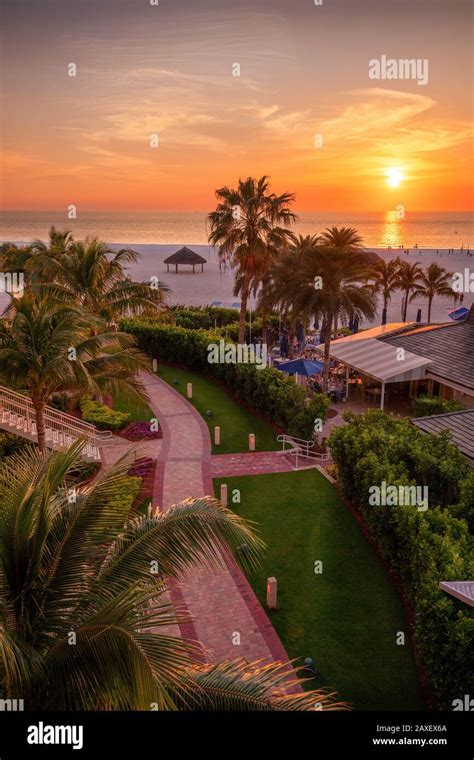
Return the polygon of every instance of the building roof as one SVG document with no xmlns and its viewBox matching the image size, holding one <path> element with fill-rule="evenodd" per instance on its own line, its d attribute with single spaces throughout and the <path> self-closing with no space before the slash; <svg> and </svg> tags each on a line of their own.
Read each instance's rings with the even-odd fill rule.
<svg viewBox="0 0 474 760">
<path fill-rule="evenodd" d="M 474 606 L 474 581 L 441 581 L 439 586 L 442 590 L 466 603 L 470 606 Z"/>
<path fill-rule="evenodd" d="M 456 412 L 411 419 L 411 422 L 423 432 L 437 434 L 447 429 L 451 434 L 451 439 L 453 444 L 474 463 L 474 409 Z"/>
<path fill-rule="evenodd" d="M 440 382 L 452 382 L 470 394 L 474 392 L 474 305 L 472 305 L 466 320 L 437 325 L 422 325 L 415 327 L 403 327 L 398 332 L 378 338 L 379 341 L 397 347 L 401 347 L 420 356 L 428 358 L 433 362 L 428 370 L 429 376 Z"/>
<path fill-rule="evenodd" d="M 186 264 L 191 265 L 196 264 L 207 263 L 207 260 L 197 253 L 186 246 L 184 246 L 173 254 L 168 257 L 164 261 L 164 263 L 169 264 Z"/>
<path fill-rule="evenodd" d="M 337 339 L 338 344 L 346 343 L 361 340 L 365 340 L 369 338 L 376 338 L 390 334 L 395 333 L 401 329 L 401 328 L 410 327 L 417 323 L 411 322 L 405 323 L 404 321 L 399 323 L 389 323 L 372 328 L 361 330 L 359 332 Z"/>
<path fill-rule="evenodd" d="M 431 359 L 420 356 L 405 350 L 403 361 L 399 358 L 397 348 L 376 338 L 368 338 L 364 340 L 348 341 L 344 338 L 331 342 L 330 354 L 334 358 L 381 382 L 400 382 L 404 380 L 412 380 L 424 377 L 426 367 L 431 363 Z"/>
</svg>

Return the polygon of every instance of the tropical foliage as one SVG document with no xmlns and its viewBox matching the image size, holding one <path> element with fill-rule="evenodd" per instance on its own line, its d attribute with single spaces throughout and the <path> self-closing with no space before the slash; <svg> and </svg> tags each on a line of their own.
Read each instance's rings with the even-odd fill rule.
<svg viewBox="0 0 474 760">
<path fill-rule="evenodd" d="M 99 332 L 103 327 L 102 322 L 86 313 L 82 309 L 43 298 L 30 296 L 12 300 L 10 320 L 0 320 L 0 380 L 11 387 L 26 390 L 31 397 L 36 413 L 38 444 L 41 450 L 45 452 L 45 408 L 52 395 L 58 391 L 69 391 L 74 394 L 88 394 L 94 396 L 121 392 L 132 399 L 146 395 L 136 373 L 148 367 L 148 361 L 134 346 L 134 341 L 130 334 Z"/>
<path fill-rule="evenodd" d="M 224 384 L 233 395 L 248 404 L 269 422 L 277 426 L 287 433 L 308 440 L 313 436 L 315 418 L 325 420 L 329 403 L 327 398 L 321 394 L 315 394 L 309 399 L 304 388 L 295 384 L 295 382 L 276 369 L 257 369 L 253 364 L 227 364 L 223 363 L 209 364 L 208 359 L 208 346 L 222 339 L 220 335 L 202 330 L 187 330 L 173 326 L 161 325 L 147 319 L 135 319 L 121 322 L 121 328 L 135 336 L 139 347 L 157 360 L 207 372 Z"/>
<path fill-rule="evenodd" d="M 332 455 L 338 469 L 338 480 L 345 494 L 358 509 L 389 567 L 402 579 L 405 593 L 414 611 L 415 643 L 423 668 L 429 675 L 434 705 L 441 709 L 452 709 L 452 700 L 464 694 L 473 693 L 474 611 L 441 591 L 438 582 L 470 580 L 473 572 L 474 477 L 465 458 L 449 441 L 448 435 L 427 436 L 412 426 L 409 421 L 387 416 L 377 410 L 363 415 L 345 414 L 346 424 L 334 429 L 330 438 Z M 388 484 L 405 487 L 422 483 L 428 487 L 429 507 L 425 512 L 411 506 L 374 506 L 369 503 L 369 488 L 384 481 Z"/>
<path fill-rule="evenodd" d="M 244 566 L 253 568 L 263 547 L 245 522 L 211 498 L 190 499 L 166 511 L 130 518 L 130 499 L 120 499 L 121 487 L 134 455 L 126 456 L 84 488 L 73 491 L 70 471 L 79 464 L 81 443 L 46 457 L 33 448 L 9 458 L 0 468 L 0 695 L 2 699 L 24 698 L 28 709 L 100 710 L 201 709 L 309 709 L 339 707 L 325 692 L 304 693 L 290 684 L 295 681 L 288 664 L 247 663 L 239 661 L 197 666 L 195 645 L 171 634 L 168 627 L 186 619 L 184 611 L 174 609 L 165 598 L 165 578 L 180 579 L 197 563 L 213 567 L 222 564 L 222 555 L 245 543 L 248 552 L 237 554 Z"/>
<path fill-rule="evenodd" d="M 376 310 L 375 294 L 367 281 L 370 270 L 370 262 L 363 251 L 356 247 L 357 236 L 342 236 L 342 240 L 352 240 L 346 246 L 329 244 L 336 233 L 327 233 L 328 238 L 324 245 L 320 245 L 317 239 L 309 237 L 296 239 L 275 265 L 271 274 L 271 281 L 261 298 L 260 305 L 279 310 L 293 322 L 298 318 L 308 321 L 321 318 L 324 343 L 323 389 L 327 391 L 329 374 L 330 348 L 333 331 L 339 319 L 351 320 L 374 317 Z"/>
<path fill-rule="evenodd" d="M 207 216 L 210 228 L 209 243 L 218 246 L 218 254 L 222 264 L 231 266 L 236 272 L 236 295 L 240 294 L 241 300 L 238 343 L 244 343 L 245 317 L 250 290 L 258 286 L 272 267 L 280 251 L 289 239 L 289 227 L 297 219 L 289 208 L 294 199 L 294 195 L 288 192 L 278 196 L 269 191 L 268 177 L 264 176 L 257 180 L 249 176 L 246 180 L 239 180 L 237 188 L 222 187 L 216 190 L 217 208 Z"/>
</svg>

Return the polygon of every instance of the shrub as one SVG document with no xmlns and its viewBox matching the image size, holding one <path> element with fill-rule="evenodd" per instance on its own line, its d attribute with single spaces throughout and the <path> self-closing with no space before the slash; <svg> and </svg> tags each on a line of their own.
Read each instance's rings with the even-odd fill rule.
<svg viewBox="0 0 474 760">
<path fill-rule="evenodd" d="M 117 430 L 123 427 L 127 423 L 130 418 L 130 414 L 121 412 L 115 411 L 107 406 L 91 400 L 83 400 L 80 404 L 83 420 L 92 424 L 101 429 Z"/>
<path fill-rule="evenodd" d="M 363 415 L 345 414 L 346 424 L 333 430 L 329 441 L 338 472 L 338 481 L 345 494 L 359 509 L 386 562 L 401 577 L 407 597 L 413 607 L 415 641 L 424 668 L 429 675 L 437 708 L 452 709 L 452 701 L 466 693 L 472 693 L 474 666 L 473 658 L 474 610 L 439 590 L 440 580 L 467 580 L 472 578 L 473 539 L 469 529 L 472 519 L 474 499 L 474 476 L 465 458 L 449 441 L 448 435 L 427 436 L 405 420 L 390 417 L 376 410 Z M 369 505 L 368 488 L 383 481 L 392 485 L 424 484 L 429 487 L 429 508 L 424 513 L 411 506 L 390 507 Z"/>
<path fill-rule="evenodd" d="M 308 398 L 306 391 L 283 373 L 273 368 L 258 369 L 253 364 L 209 364 L 208 359 L 208 345 L 223 339 L 215 331 L 189 330 L 177 327 L 160 325 L 145 319 L 133 319 L 121 321 L 121 329 L 134 335 L 141 350 L 160 361 L 175 363 L 193 370 L 202 370 L 225 385 L 235 397 L 249 404 L 267 420 L 282 429 L 288 434 L 305 439 L 312 438 L 315 418 L 324 420 L 330 401 L 320 393 Z"/>
<path fill-rule="evenodd" d="M 131 476 L 123 476 L 119 478 L 121 485 L 121 490 L 113 497 L 109 499 L 109 504 L 121 511 L 122 510 L 131 509 L 139 493 L 142 481 L 141 477 Z"/>
<path fill-rule="evenodd" d="M 133 441 L 147 439 L 159 439 L 163 437 L 161 429 L 155 430 L 151 430 L 151 422 L 143 421 L 137 422 L 130 422 L 121 433 L 122 436 L 129 440 Z"/>
<path fill-rule="evenodd" d="M 461 411 L 463 408 L 462 404 L 456 400 L 447 400 L 434 396 L 420 395 L 412 400 L 412 406 L 415 417 L 421 417 L 447 413 L 452 412 Z"/>
</svg>

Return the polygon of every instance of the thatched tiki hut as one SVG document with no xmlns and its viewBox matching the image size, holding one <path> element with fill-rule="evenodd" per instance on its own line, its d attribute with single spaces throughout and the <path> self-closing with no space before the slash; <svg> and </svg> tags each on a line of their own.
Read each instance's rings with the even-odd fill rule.
<svg viewBox="0 0 474 760">
<path fill-rule="evenodd" d="M 193 269 L 193 274 L 195 271 L 195 266 L 200 263 L 201 267 L 201 272 L 203 272 L 203 264 L 208 262 L 207 260 L 189 248 L 185 246 L 166 258 L 164 262 L 167 266 L 167 270 L 169 273 L 169 264 L 175 265 L 177 274 L 179 265 L 191 265 Z"/>
</svg>

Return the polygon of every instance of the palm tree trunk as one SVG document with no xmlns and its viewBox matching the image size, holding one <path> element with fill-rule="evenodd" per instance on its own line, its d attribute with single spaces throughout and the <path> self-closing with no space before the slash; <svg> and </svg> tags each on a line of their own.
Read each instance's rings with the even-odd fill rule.
<svg viewBox="0 0 474 760">
<path fill-rule="evenodd" d="M 427 320 L 429 324 L 431 321 L 431 316 L 432 302 L 433 298 L 429 298 L 428 301 L 428 318 Z"/>
<path fill-rule="evenodd" d="M 249 276 L 246 272 L 244 279 L 241 294 L 241 304 L 239 318 L 239 324 L 238 343 L 243 345 L 245 338 L 245 321 L 246 317 L 247 305 L 249 294 Z"/>
<path fill-rule="evenodd" d="M 46 454 L 46 439 L 45 416 L 44 417 L 45 409 L 45 402 L 38 398 L 32 397 L 32 401 L 35 411 L 37 431 L 37 441 L 39 449 L 42 454 Z"/>
<path fill-rule="evenodd" d="M 324 345 L 324 356 L 323 379 L 323 393 L 328 393 L 329 373 L 330 353 L 332 324 L 333 322 L 332 315 L 328 315 L 323 322 L 323 326 L 325 338 Z"/>
<path fill-rule="evenodd" d="M 262 343 L 263 345 L 267 345 L 268 341 L 268 324 L 267 313 L 263 311 L 262 316 Z"/>
<path fill-rule="evenodd" d="M 408 304 L 409 296 L 409 292 L 407 289 L 405 292 L 403 308 L 403 322 L 406 322 Z"/>
</svg>

